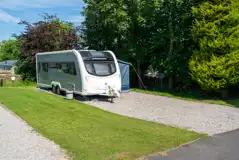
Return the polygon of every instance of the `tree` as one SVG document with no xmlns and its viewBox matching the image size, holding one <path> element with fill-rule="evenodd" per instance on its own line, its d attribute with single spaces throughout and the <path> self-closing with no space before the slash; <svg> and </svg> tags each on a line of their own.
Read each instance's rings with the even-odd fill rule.
<svg viewBox="0 0 239 160">
<path fill-rule="evenodd" d="M 134 64 L 137 64 L 137 70 L 141 76 L 141 70 L 147 69 L 146 65 L 144 65 L 147 60 L 145 57 L 149 52 L 147 48 L 151 45 L 146 44 L 150 41 L 150 29 L 154 23 L 153 19 L 155 18 L 154 11 L 158 8 L 158 3 L 156 0 L 148 2 L 145 0 L 135 0 L 131 1 L 121 0 L 112 1 L 106 0 L 85 0 L 87 6 L 84 10 L 84 14 L 86 18 L 84 23 L 85 29 L 84 31 L 87 44 L 91 47 L 97 49 L 108 49 L 112 50 L 116 53 L 117 57 L 124 59 L 132 59 Z"/>
<path fill-rule="evenodd" d="M 173 1 L 169 0 L 165 0 L 160 4 L 160 8 L 157 12 L 157 16 L 153 37 L 152 35 L 153 42 L 152 46 L 153 50 L 151 61 L 154 67 L 161 72 L 164 72 L 169 79 L 168 86 L 169 90 L 173 88 L 173 79 L 178 79 L 176 80 L 182 82 L 186 85 L 189 80 L 188 67 L 188 63 L 189 59 L 192 54 L 192 50 L 193 46 L 191 35 L 192 22 L 193 18 L 192 12 L 193 0 L 177 0 Z"/>
<path fill-rule="evenodd" d="M 193 9 L 196 19 L 193 28 L 194 36 L 194 40 L 198 45 L 194 53 L 190 62 L 190 69 L 192 77 L 204 90 L 211 91 L 217 91 L 228 87 L 237 85 L 239 82 L 239 20 L 239 2 L 236 0 L 216 0 L 214 1 L 205 1 Z"/>
<path fill-rule="evenodd" d="M 20 59 L 18 65 L 18 72 L 28 79 L 35 80 L 36 77 L 35 58 L 36 53 L 40 52 L 53 51 L 72 49 L 79 47 L 79 43 L 78 28 L 74 27 L 72 23 L 61 21 L 58 17 L 49 15 L 44 13 L 43 17 L 44 21 L 40 21 L 32 24 L 24 21 L 20 23 L 25 25 L 25 31 L 19 36 L 20 44 L 20 52 L 21 50 Z"/>
<path fill-rule="evenodd" d="M 150 38 L 154 35 L 155 31 L 155 26 L 157 19 L 157 12 L 159 9 L 160 3 L 156 0 L 149 1 L 145 0 L 135 0 L 131 1 L 125 1 L 127 7 L 127 11 L 130 21 L 130 27 L 128 33 L 128 44 L 129 52 L 135 62 L 137 69 L 138 74 L 142 77 L 142 75 L 148 68 L 150 60 L 149 56 L 152 51 L 152 38 Z M 142 87 L 141 82 L 138 78 L 138 83 L 140 88 Z"/>
<path fill-rule="evenodd" d="M 20 54 L 20 45 L 19 40 L 15 39 L 10 39 L 8 40 L 4 40 L 1 42 L 0 43 L 0 61 L 9 60 L 14 60 L 18 59 L 18 58 Z"/>
<path fill-rule="evenodd" d="M 115 51 L 116 55 L 121 56 L 120 54 L 121 50 L 125 47 L 122 47 L 126 38 L 126 34 L 128 30 L 129 26 L 129 19 L 127 14 L 124 9 L 124 5 L 123 0 L 110 1 L 106 0 L 86 0 L 83 2 L 87 3 L 87 7 L 84 10 L 83 15 L 85 16 L 85 20 L 83 23 L 84 29 L 83 29 L 86 42 L 86 45 L 90 47 L 98 50 L 102 50 L 107 49 Z"/>
</svg>

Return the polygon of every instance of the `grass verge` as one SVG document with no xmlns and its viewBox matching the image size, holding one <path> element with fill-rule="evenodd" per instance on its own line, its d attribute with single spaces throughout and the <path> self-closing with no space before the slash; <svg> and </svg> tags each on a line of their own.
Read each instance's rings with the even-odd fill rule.
<svg viewBox="0 0 239 160">
<path fill-rule="evenodd" d="M 35 82 L 27 81 L 15 81 L 14 83 L 14 87 L 27 87 L 32 86 L 30 87 L 36 86 L 36 83 Z M 5 87 L 12 87 L 12 82 L 10 81 L 5 81 L 3 85 Z"/>
<path fill-rule="evenodd" d="M 4 88 L 0 88 L 0 102 L 17 114 L 37 131 L 49 139 L 54 141 L 69 152 L 72 157 L 77 160 L 99 159 L 133 159 L 153 153 L 167 150 L 189 141 L 192 141 L 201 137 L 206 136 L 197 133 L 164 125 L 144 121 L 110 113 L 91 106 L 74 101 L 69 101 L 65 100 L 60 97 L 42 92 L 43 91 L 33 90 L 32 87 L 20 88 L 2 87 Z"/>
<path fill-rule="evenodd" d="M 179 99 L 190 101 L 199 102 L 207 103 L 212 104 L 214 104 L 228 106 L 239 108 L 239 99 L 227 100 L 215 99 L 208 97 L 202 97 L 199 93 L 189 92 L 169 92 L 157 91 L 153 91 L 137 89 L 132 89 L 132 91 L 133 91 L 146 94 L 150 94 L 155 95 L 162 96 Z"/>
</svg>

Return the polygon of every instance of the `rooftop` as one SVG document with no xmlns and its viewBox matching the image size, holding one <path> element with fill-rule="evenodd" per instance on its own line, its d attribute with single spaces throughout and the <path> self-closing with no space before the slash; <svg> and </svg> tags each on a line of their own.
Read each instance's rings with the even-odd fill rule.
<svg viewBox="0 0 239 160">
<path fill-rule="evenodd" d="M 0 65 L 3 66 L 14 66 L 17 62 L 17 60 L 8 60 L 0 62 Z"/>
</svg>

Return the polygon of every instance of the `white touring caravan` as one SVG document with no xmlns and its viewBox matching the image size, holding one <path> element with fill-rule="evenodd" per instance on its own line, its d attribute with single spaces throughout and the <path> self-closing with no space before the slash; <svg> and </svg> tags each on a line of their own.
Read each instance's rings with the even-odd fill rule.
<svg viewBox="0 0 239 160">
<path fill-rule="evenodd" d="M 119 93 L 121 88 L 121 78 L 119 66 L 116 58 L 113 52 L 109 51 L 82 50 L 81 50 L 64 50 L 66 51 L 61 51 L 38 53 L 36 55 L 36 65 L 37 83 L 39 87 L 51 88 L 56 94 L 60 94 L 61 91 L 65 91 L 70 90 L 77 94 L 84 96 L 96 95 L 100 95 L 107 96 L 112 98 L 119 97 Z"/>
</svg>

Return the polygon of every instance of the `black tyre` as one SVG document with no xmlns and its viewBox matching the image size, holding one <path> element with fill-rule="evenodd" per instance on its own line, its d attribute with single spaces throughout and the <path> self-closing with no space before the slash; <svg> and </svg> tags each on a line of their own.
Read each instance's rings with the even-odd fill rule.
<svg viewBox="0 0 239 160">
<path fill-rule="evenodd" d="M 110 100 L 111 103 L 115 103 L 115 101 L 114 97 L 111 97 Z"/>
<path fill-rule="evenodd" d="M 56 94 L 56 86 L 52 86 L 52 92 Z"/>
<path fill-rule="evenodd" d="M 56 86 L 56 92 L 54 92 L 58 95 L 61 95 L 61 92 L 60 87 Z"/>
</svg>

